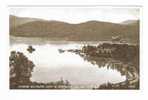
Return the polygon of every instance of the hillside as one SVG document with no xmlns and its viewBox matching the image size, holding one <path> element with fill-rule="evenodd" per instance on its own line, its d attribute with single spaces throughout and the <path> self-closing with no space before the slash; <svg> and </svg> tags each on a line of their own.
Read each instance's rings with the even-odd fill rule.
<svg viewBox="0 0 148 100">
<path fill-rule="evenodd" d="M 37 19 L 31 18 L 25 18 L 15 17 L 15 21 L 14 19 L 13 21 L 10 15 L 10 35 L 16 36 L 31 37 L 46 37 L 50 39 L 66 40 L 81 41 L 94 41 L 111 40 L 112 38 L 112 36 L 121 36 L 121 37 L 129 42 L 138 42 L 139 32 L 139 21 L 134 21 L 127 23 L 129 22 L 118 24 L 106 22 L 96 21 L 90 21 L 78 24 L 73 24 L 57 21 L 50 21 Z M 16 27 L 13 27 L 14 26 Z"/>
<path fill-rule="evenodd" d="M 10 24 L 10 28 L 19 26 L 20 25 L 30 22 L 36 21 L 39 20 L 41 21 L 41 19 L 31 18 L 23 17 L 19 17 L 12 15 L 9 16 Z"/>
</svg>

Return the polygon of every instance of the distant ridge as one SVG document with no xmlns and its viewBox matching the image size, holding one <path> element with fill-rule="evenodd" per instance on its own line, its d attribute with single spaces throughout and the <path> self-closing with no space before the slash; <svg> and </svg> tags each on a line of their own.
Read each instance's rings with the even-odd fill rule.
<svg viewBox="0 0 148 100">
<path fill-rule="evenodd" d="M 119 23 L 120 24 L 107 22 L 98 21 L 92 20 L 94 21 L 89 21 L 77 24 L 72 24 L 64 22 L 58 21 L 53 21 L 55 20 L 49 21 L 40 19 L 32 18 L 23 18 L 10 15 L 10 35 L 16 36 L 31 37 L 45 37 L 51 39 L 63 40 L 82 41 L 96 41 L 111 40 L 111 37 L 120 35 L 123 39 L 129 42 L 138 42 L 139 40 L 139 20 L 126 21 L 127 22 Z"/>
<path fill-rule="evenodd" d="M 131 24 L 138 24 L 139 22 L 139 20 L 127 20 L 125 21 L 124 21 L 120 24 L 128 24 L 126 25 Z"/>
</svg>

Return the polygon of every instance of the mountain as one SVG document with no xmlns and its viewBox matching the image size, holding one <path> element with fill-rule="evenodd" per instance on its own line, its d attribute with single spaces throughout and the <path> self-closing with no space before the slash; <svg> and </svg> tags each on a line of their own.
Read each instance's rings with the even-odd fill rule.
<svg viewBox="0 0 148 100">
<path fill-rule="evenodd" d="M 126 24 L 127 25 L 131 24 L 135 24 L 139 23 L 139 20 L 127 20 L 125 21 L 124 21 L 120 24 Z"/>
<path fill-rule="evenodd" d="M 111 40 L 112 38 L 112 36 L 120 36 L 125 40 L 129 42 L 138 42 L 139 40 L 139 21 L 136 20 L 135 23 L 125 24 L 121 23 L 119 24 L 106 22 L 96 21 L 95 20 L 77 24 L 73 24 L 57 21 L 50 21 L 37 19 L 31 18 L 27 18 L 15 17 L 16 20 L 12 20 L 12 18 L 10 18 L 10 35 L 16 36 L 31 37 L 45 37 L 51 39 L 63 40 L 82 41 L 98 41 Z M 16 25 L 14 24 L 15 22 L 16 24 Z M 14 26 L 16 27 L 13 27 Z"/>
<path fill-rule="evenodd" d="M 30 22 L 37 21 L 37 20 L 41 20 L 42 19 L 31 18 L 23 17 L 19 17 L 12 15 L 9 16 L 10 24 L 10 29 L 12 27 L 16 27 L 23 24 Z"/>
</svg>

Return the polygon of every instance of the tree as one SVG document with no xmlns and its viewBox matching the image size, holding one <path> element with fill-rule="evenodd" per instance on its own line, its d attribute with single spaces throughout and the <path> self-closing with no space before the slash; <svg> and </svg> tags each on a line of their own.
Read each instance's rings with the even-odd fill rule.
<svg viewBox="0 0 148 100">
<path fill-rule="evenodd" d="M 30 83 L 31 72 L 32 72 L 34 66 L 35 66 L 32 61 L 28 60 L 28 59 L 23 53 L 14 51 L 11 51 L 11 53 L 9 59 L 10 63 L 9 61 L 10 73 L 10 87 L 17 87 L 19 85 L 25 84 L 23 85 Z"/>
</svg>

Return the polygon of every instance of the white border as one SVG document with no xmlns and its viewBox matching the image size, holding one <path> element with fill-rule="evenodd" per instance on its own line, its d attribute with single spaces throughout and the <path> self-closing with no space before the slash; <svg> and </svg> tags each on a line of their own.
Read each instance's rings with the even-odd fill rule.
<svg viewBox="0 0 148 100">
<path fill-rule="evenodd" d="M 134 99 L 135 100 L 143 99 L 143 100 L 147 99 L 148 89 L 148 82 L 147 84 L 148 78 L 148 69 L 147 58 L 148 52 L 147 54 L 148 45 L 147 47 L 148 39 L 148 33 L 147 29 L 148 25 L 147 26 L 148 21 L 147 19 L 148 17 L 146 13 L 147 13 L 146 2 L 144 4 L 139 0 L 118 0 L 118 2 L 113 2 L 117 0 L 110 0 L 110 2 L 103 2 L 98 4 L 97 1 L 99 0 L 89 0 L 91 1 L 85 0 L 80 1 L 76 0 L 70 2 L 67 0 L 63 0 L 66 2 L 65 3 L 61 2 L 62 0 L 59 2 L 56 0 L 50 2 L 47 0 L 36 0 L 37 1 L 33 2 L 30 0 L 18 0 L 20 1 L 14 0 L 7 0 L 2 4 L 1 2 L 0 6 L 0 10 L 1 14 L 0 19 L 0 94 L 0 98 L 6 100 L 10 100 L 10 99 L 14 100 L 18 100 L 37 99 L 35 100 L 45 99 L 49 100 L 50 99 L 65 99 L 69 100 L 70 99 L 74 100 L 81 99 L 79 100 L 86 99 L 86 100 L 93 99 L 105 99 L 116 100 L 114 99 L 121 100 L 126 100 L 126 99 L 130 100 Z M 82 5 L 110 5 L 138 5 L 142 6 L 141 13 L 141 22 L 140 29 L 141 27 L 140 34 L 140 62 L 140 90 L 98 90 L 94 91 L 90 90 L 78 90 L 80 91 L 74 90 L 59 90 L 61 91 L 53 90 L 9 90 L 9 62 L 8 58 L 9 54 L 9 37 L 8 33 L 9 33 L 8 27 L 9 25 L 8 15 L 9 15 L 7 6 L 10 5 L 27 5 L 25 4 L 36 5 L 50 5 L 48 4 L 55 5 L 68 4 L 73 5 L 77 4 Z M 47 1 L 45 2 L 43 4 L 43 1 Z M 102 0 L 105 1 L 107 0 Z"/>
</svg>

